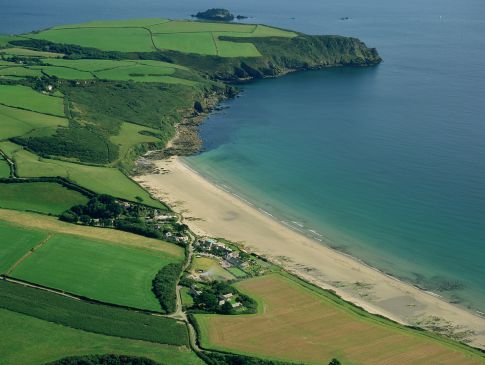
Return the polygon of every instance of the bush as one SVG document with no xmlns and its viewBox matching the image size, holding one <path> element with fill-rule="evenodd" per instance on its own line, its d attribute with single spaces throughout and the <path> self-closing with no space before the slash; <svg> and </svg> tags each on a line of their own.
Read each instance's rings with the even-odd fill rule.
<svg viewBox="0 0 485 365">
<path fill-rule="evenodd" d="M 138 357 L 123 355 L 106 354 L 108 355 L 93 355 L 81 356 L 69 357 L 46 364 L 44 365 L 161 365 L 161 364 L 147 358 Z"/>
<path fill-rule="evenodd" d="M 173 263 L 165 266 L 161 269 L 159 271 L 155 277 L 152 282 L 152 290 L 158 299 L 163 310 L 169 313 L 175 312 L 177 304 L 176 289 L 177 282 L 179 278 L 180 274 L 182 270 L 182 265 L 178 263 Z"/>
</svg>

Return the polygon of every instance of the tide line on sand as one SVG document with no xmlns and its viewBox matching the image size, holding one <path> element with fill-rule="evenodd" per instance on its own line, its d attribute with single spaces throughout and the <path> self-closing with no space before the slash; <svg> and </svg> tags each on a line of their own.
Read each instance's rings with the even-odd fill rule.
<svg viewBox="0 0 485 365">
<path fill-rule="evenodd" d="M 198 218 L 190 220 L 190 227 L 197 234 L 225 238 L 235 242 L 241 242 L 247 248 L 280 264 L 283 257 L 286 269 L 323 288 L 333 290 L 344 299 L 354 303 L 372 313 L 379 314 L 404 324 L 415 324 L 417 320 L 433 317 L 438 317 L 475 332 L 470 344 L 485 349 L 485 320 L 477 313 L 472 313 L 445 301 L 437 294 L 425 291 L 374 268 L 355 258 L 322 244 L 324 236 L 317 232 L 311 232 L 301 224 L 278 220 L 268 212 L 260 209 L 238 195 L 232 193 L 228 187 L 214 184 L 189 167 L 178 157 L 155 162 L 160 171 L 170 171 L 163 174 L 149 174 L 136 177 L 136 181 L 187 217 Z M 362 295 L 362 288 L 356 288 L 356 283 L 366 283 L 366 295 Z"/>
</svg>

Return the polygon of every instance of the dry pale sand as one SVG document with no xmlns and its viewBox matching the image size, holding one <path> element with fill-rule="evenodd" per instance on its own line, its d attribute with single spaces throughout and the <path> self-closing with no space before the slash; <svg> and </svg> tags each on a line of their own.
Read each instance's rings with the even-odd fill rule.
<svg viewBox="0 0 485 365">
<path fill-rule="evenodd" d="M 183 214 L 191 228 L 198 234 L 224 238 L 241 243 L 246 247 L 279 263 L 287 269 L 324 288 L 335 290 L 340 296 L 364 308 L 370 312 L 380 314 L 404 324 L 413 324 L 417 321 L 432 316 L 436 316 L 464 329 L 469 329 L 475 332 L 471 345 L 485 349 L 485 319 L 444 301 L 438 297 L 391 277 L 339 252 L 329 248 L 289 228 L 208 181 L 185 165 L 179 157 L 155 162 L 162 173 L 140 176 L 135 179 L 153 194 L 161 198 L 175 210 Z M 356 285 L 357 281 L 367 285 Z"/>
</svg>

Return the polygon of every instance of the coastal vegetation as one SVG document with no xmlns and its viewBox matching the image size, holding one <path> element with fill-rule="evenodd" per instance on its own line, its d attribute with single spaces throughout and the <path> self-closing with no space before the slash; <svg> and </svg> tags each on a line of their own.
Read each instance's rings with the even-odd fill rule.
<svg viewBox="0 0 485 365">
<path fill-rule="evenodd" d="M 291 275 L 237 244 L 221 239 L 195 236 L 181 218 L 129 177 L 134 171 L 134 161 L 148 150 L 163 149 L 174 136 L 194 132 L 176 151 L 190 153 L 198 148 L 196 133 L 198 123 L 221 100 L 235 96 L 239 90 L 228 82 L 277 76 L 294 71 L 339 66 L 372 66 L 382 61 L 376 51 L 355 38 L 336 36 L 312 36 L 262 25 L 161 19 L 157 18 L 95 22 L 62 26 L 12 37 L 0 37 L 0 221 L 0 295 L 0 320 L 6 334 L 0 348 L 3 364 L 139 364 L 282 365 L 301 362 L 320 364 L 408 363 L 479 364 L 483 357 L 479 352 L 430 333 L 408 328 L 368 313 Z M 188 338 L 192 323 L 196 328 L 202 351 Z M 189 313 L 191 325 L 179 308 Z"/>
</svg>

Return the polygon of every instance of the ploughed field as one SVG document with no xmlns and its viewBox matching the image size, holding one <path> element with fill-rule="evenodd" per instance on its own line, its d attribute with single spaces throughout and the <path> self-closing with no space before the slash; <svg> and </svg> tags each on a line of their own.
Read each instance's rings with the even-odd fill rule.
<svg viewBox="0 0 485 365">
<path fill-rule="evenodd" d="M 328 364 L 329 359 L 336 357 L 344 364 L 413 364 L 483 364 L 483 356 L 469 348 L 424 332 L 410 329 L 371 315 L 348 304 L 327 293 L 280 275 L 275 274 L 243 281 L 237 284 L 238 289 L 258 300 L 259 314 L 231 316 L 196 314 L 201 337 L 201 343 L 204 348 L 221 350 L 274 359 L 315 364 Z"/>
<path fill-rule="evenodd" d="M 71 230 L 71 225 L 62 223 L 47 217 L 0 210 L 0 229 L 2 237 L 0 244 L 1 259 L 0 266 L 2 273 L 13 278 L 103 302 L 154 311 L 161 311 L 160 305 L 152 291 L 152 281 L 159 269 L 169 263 L 180 262 L 183 258 L 183 250 L 174 245 L 117 231 L 114 236 L 103 234 L 105 230 L 75 225 L 76 230 Z M 25 223 L 14 218 L 27 219 Z M 119 238 L 131 243 L 125 244 Z"/>
</svg>

